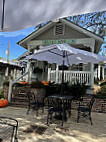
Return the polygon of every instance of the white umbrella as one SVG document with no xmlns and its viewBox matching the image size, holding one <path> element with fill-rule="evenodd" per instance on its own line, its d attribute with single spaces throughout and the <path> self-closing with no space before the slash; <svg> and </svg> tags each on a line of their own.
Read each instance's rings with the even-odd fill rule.
<svg viewBox="0 0 106 142">
<path fill-rule="evenodd" d="M 64 44 L 55 44 L 47 46 L 43 47 L 45 46 L 40 46 L 40 49 L 35 52 L 37 53 L 27 56 L 26 59 L 33 59 L 41 61 L 48 61 L 50 63 L 57 63 L 58 65 L 62 65 L 63 63 L 63 58 L 64 60 L 64 65 L 69 65 L 83 63 L 89 63 L 87 62 L 96 63 L 94 64 L 105 61 L 106 59 L 106 58 L 90 52 L 74 48 L 67 44 L 63 43 Z"/>
<path fill-rule="evenodd" d="M 106 9 L 106 0 L 66 0 L 0 0 L 0 25 L 1 31 L 13 31 L 22 29 L 37 25 L 38 24 L 48 21 L 74 15 L 79 15 L 81 14 L 94 12 L 99 11 L 105 11 Z M 3 9 L 4 6 L 4 11 Z"/>
</svg>

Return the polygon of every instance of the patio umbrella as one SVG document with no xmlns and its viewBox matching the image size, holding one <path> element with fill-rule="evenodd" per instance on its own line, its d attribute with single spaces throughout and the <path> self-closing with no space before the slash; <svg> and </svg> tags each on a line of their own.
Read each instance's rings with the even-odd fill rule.
<svg viewBox="0 0 106 142">
<path fill-rule="evenodd" d="M 22 29 L 37 25 L 42 23 L 48 21 L 65 17 L 70 16 L 77 15 L 94 12 L 99 11 L 105 11 L 106 9 L 106 0 L 67 0 L 63 1 L 65 0 L 0 0 L 0 27 L 1 31 L 13 31 Z"/>
<path fill-rule="evenodd" d="M 36 53 L 28 56 L 27 55 L 26 59 L 33 60 L 33 59 L 43 61 L 48 61 L 50 63 L 57 63 L 58 65 L 62 65 L 62 85 L 64 82 L 64 65 L 69 65 L 73 64 L 86 63 L 90 62 L 95 63 L 103 62 L 106 58 L 104 57 L 102 57 L 93 53 L 78 49 L 72 47 L 68 44 L 64 43 L 62 44 L 55 44 L 43 47 L 44 46 L 40 46 L 40 50 L 36 51 Z"/>
<path fill-rule="evenodd" d="M 37 52 L 33 54 L 26 57 L 26 59 L 31 59 L 43 61 L 48 61 L 50 63 L 57 63 L 59 65 L 63 65 L 63 59 L 64 61 L 64 65 L 69 65 L 82 63 L 86 63 L 91 62 L 96 64 L 97 63 L 102 62 L 106 60 L 106 57 L 100 56 L 96 54 L 86 51 L 74 48 L 68 44 L 65 43 L 61 44 L 54 44 L 47 46 L 40 46 L 40 49 L 35 51 Z"/>
</svg>

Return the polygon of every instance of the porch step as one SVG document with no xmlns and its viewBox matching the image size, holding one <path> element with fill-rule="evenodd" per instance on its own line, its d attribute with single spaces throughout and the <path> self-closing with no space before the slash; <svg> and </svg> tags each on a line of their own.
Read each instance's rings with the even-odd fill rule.
<svg viewBox="0 0 106 142">
<path fill-rule="evenodd" d="M 22 93 L 24 92 L 16 94 L 15 94 L 13 98 L 11 99 L 11 103 L 9 103 L 9 106 L 16 107 L 22 107 L 27 108 L 28 106 L 28 100 L 27 93 Z"/>
<path fill-rule="evenodd" d="M 28 99 L 24 97 L 14 97 L 16 98 L 12 98 L 12 102 L 28 102 Z"/>
</svg>

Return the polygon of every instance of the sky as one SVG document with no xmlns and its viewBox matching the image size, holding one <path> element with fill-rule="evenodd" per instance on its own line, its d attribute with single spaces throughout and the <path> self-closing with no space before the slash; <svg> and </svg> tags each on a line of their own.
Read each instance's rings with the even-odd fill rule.
<svg viewBox="0 0 106 142">
<path fill-rule="evenodd" d="M 9 58 L 10 60 L 15 59 L 21 55 L 27 50 L 17 44 L 17 42 L 21 40 L 22 39 L 27 36 L 35 30 L 34 27 L 30 27 L 32 28 L 28 28 L 23 30 L 12 32 L 0 32 L 0 57 L 4 57 L 3 58 L 7 59 L 6 51 L 8 48 L 8 41 L 10 44 L 10 56 Z"/>
</svg>

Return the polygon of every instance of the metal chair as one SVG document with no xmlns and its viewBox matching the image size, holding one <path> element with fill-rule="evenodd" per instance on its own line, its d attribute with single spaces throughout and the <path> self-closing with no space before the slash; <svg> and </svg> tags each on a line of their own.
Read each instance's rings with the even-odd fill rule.
<svg viewBox="0 0 106 142">
<path fill-rule="evenodd" d="M 28 99 L 28 108 L 27 113 L 28 115 L 31 108 L 36 111 L 36 116 L 38 116 L 38 111 L 41 107 L 42 111 L 43 114 L 44 110 L 44 97 L 36 97 L 34 93 L 31 92 L 27 93 Z"/>
<path fill-rule="evenodd" d="M 55 114 L 55 117 L 58 113 L 62 118 L 62 126 L 63 124 L 63 115 L 64 115 L 63 111 L 64 111 L 62 106 L 62 102 L 58 100 L 52 98 L 48 98 L 48 110 L 47 121 L 47 125 L 49 125 L 49 120 L 53 121 L 52 120 L 53 114 Z"/>
<path fill-rule="evenodd" d="M 91 125 L 93 125 L 91 115 L 92 106 L 93 106 L 95 99 L 96 98 L 92 97 L 88 105 L 86 106 L 82 103 L 84 102 L 79 102 L 78 111 L 77 123 L 79 123 L 79 119 L 82 117 L 89 118 L 89 119 L 91 123 Z"/>
<path fill-rule="evenodd" d="M 3 142 L 1 141 L 5 142 L 3 141 L 14 142 L 18 142 L 17 132 L 18 130 L 18 121 L 15 119 L 7 117 L 0 116 L 0 141 Z"/>
</svg>

